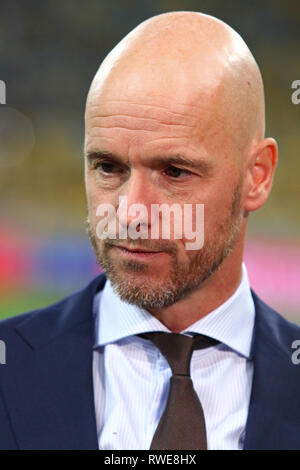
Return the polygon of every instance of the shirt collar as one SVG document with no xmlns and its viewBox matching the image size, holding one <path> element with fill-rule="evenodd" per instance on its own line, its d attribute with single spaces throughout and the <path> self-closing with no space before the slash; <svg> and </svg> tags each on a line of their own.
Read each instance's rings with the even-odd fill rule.
<svg viewBox="0 0 300 470">
<path fill-rule="evenodd" d="M 251 293 L 246 266 L 242 263 L 242 279 L 239 286 L 230 298 L 210 313 L 185 329 L 182 333 L 196 333 L 206 335 L 218 340 L 243 356 L 250 358 L 250 354 L 255 315 L 255 308 Z M 95 347 L 103 346 L 117 341 L 126 337 L 152 331 L 160 331 L 171 332 L 168 328 L 146 310 L 122 301 L 119 296 L 115 293 L 109 280 L 107 280 L 103 289 L 95 298 L 94 310 L 96 317 Z"/>
</svg>

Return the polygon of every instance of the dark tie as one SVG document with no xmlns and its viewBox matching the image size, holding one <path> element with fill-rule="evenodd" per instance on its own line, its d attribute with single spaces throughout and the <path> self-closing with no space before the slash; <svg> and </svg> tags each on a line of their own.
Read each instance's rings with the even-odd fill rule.
<svg viewBox="0 0 300 470">
<path fill-rule="evenodd" d="M 144 338 L 151 340 L 157 347 L 167 360 L 172 371 L 172 375 L 170 379 L 170 386 L 167 404 L 153 437 L 150 450 L 203 450 L 207 449 L 207 443 L 205 422 L 203 410 L 199 399 L 194 389 L 192 380 L 190 376 L 190 363 L 193 350 L 205 348 L 216 344 L 219 342 L 204 335 L 198 335 L 191 337 L 181 334 L 171 333 L 156 332 L 138 335 Z"/>
</svg>

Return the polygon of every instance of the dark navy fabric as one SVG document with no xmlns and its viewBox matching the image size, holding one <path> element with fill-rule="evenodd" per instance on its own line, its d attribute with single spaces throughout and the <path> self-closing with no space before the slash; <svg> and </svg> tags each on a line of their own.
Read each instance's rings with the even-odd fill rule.
<svg viewBox="0 0 300 470">
<path fill-rule="evenodd" d="M 93 301 L 95 293 L 103 288 L 106 280 L 105 275 L 101 274 L 82 290 L 51 306 L 12 318 L 0 322 L 0 339 L 6 342 L 6 365 L 0 365 L 0 449 L 98 449 L 98 443 L 94 405 L 92 363 L 94 333 L 93 320 Z M 254 374 L 244 446 L 245 449 L 300 449 L 300 367 L 291 362 L 293 340 L 300 339 L 300 328 L 286 320 L 264 303 L 252 292 L 256 310 L 256 317 L 252 348 L 254 364 Z"/>
</svg>

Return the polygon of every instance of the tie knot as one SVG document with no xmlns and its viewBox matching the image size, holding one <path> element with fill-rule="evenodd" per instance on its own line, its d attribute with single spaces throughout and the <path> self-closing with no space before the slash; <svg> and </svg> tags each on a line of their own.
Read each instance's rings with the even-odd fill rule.
<svg viewBox="0 0 300 470">
<path fill-rule="evenodd" d="M 157 347 L 169 363 L 173 375 L 177 375 L 190 376 L 190 364 L 192 353 L 194 349 L 200 349 L 208 347 L 218 343 L 219 342 L 211 338 L 201 335 L 197 335 L 194 337 L 187 336 L 182 334 L 158 332 L 152 332 L 150 333 L 140 334 L 141 337 L 151 340 Z"/>
</svg>

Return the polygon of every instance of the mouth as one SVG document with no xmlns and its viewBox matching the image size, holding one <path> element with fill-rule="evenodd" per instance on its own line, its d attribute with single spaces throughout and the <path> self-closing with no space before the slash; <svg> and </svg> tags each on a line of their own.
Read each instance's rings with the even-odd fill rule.
<svg viewBox="0 0 300 470">
<path fill-rule="evenodd" d="M 115 246 L 123 257 L 127 257 L 127 258 L 144 260 L 149 259 L 162 254 L 164 253 L 163 251 L 159 251 L 151 250 L 144 248 L 140 247 L 130 248 L 118 245 Z"/>
<path fill-rule="evenodd" d="M 162 252 L 157 250 L 152 250 L 142 247 L 135 247 L 133 248 L 125 246 L 119 245 L 117 245 L 118 248 L 123 249 L 130 252 L 135 253 L 157 253 Z"/>
</svg>

